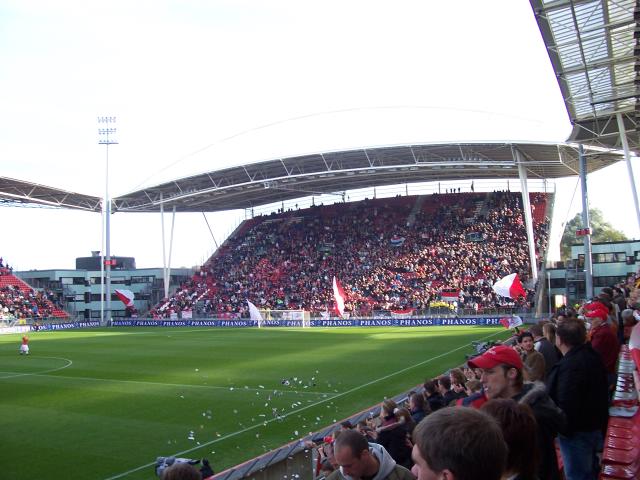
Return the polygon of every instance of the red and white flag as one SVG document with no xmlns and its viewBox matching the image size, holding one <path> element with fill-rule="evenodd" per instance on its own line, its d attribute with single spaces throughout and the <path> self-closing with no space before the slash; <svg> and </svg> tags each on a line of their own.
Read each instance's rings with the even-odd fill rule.
<svg viewBox="0 0 640 480">
<path fill-rule="evenodd" d="M 333 290 L 336 309 L 340 316 L 342 316 L 344 312 L 346 296 L 342 287 L 339 281 L 338 281 L 334 275 L 333 280 Z"/>
<path fill-rule="evenodd" d="M 440 294 L 441 300 L 449 302 L 459 301 L 460 290 L 456 289 L 443 289 Z"/>
<path fill-rule="evenodd" d="M 630 352 L 635 363 L 637 368 L 640 369 L 640 323 L 639 323 L 633 327 L 630 337 L 629 342 L 629 346 Z"/>
<path fill-rule="evenodd" d="M 506 328 L 508 329 L 515 328 L 524 324 L 520 316 L 514 316 L 512 317 L 504 317 L 500 319 L 500 323 Z"/>
<path fill-rule="evenodd" d="M 133 292 L 129 290 L 125 290 L 115 289 L 115 292 L 118 298 L 123 302 L 126 307 L 129 307 L 134 306 L 134 294 Z"/>
<path fill-rule="evenodd" d="M 495 292 L 499 295 L 503 297 L 508 297 L 514 299 L 518 298 L 520 296 L 527 296 L 524 289 L 516 272 L 497 281 L 492 287 Z"/>
</svg>

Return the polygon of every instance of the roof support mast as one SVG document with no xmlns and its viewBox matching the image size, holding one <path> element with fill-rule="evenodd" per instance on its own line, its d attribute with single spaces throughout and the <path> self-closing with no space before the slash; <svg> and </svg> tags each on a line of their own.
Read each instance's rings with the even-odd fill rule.
<svg viewBox="0 0 640 480">
<path fill-rule="evenodd" d="M 106 295 L 100 300 L 104 306 L 101 309 L 101 319 L 102 325 L 110 325 L 112 313 L 111 312 L 111 269 L 112 263 L 110 249 L 110 234 L 111 200 L 109 196 L 109 145 L 118 144 L 118 141 L 114 137 L 116 130 L 115 125 L 116 117 L 106 116 L 108 117 L 98 117 L 98 124 L 106 124 L 106 127 L 97 129 L 100 136 L 98 144 L 105 145 L 105 184 L 104 207 L 104 237 L 106 256 L 104 262 L 104 266 L 101 270 L 102 273 L 104 267 L 104 276 L 100 282 L 105 285 L 104 289 L 101 287 L 101 294 L 103 289 Z"/>
<path fill-rule="evenodd" d="M 513 148 L 515 158 L 518 168 L 519 177 L 521 185 L 522 198 L 524 215 L 529 251 L 531 270 L 531 278 L 533 282 L 537 282 L 538 274 L 535 246 L 531 209 L 529 198 L 527 180 L 527 174 L 522 155 L 518 149 Z"/>
<path fill-rule="evenodd" d="M 160 213 L 161 219 L 162 241 L 163 263 L 163 268 L 164 298 L 169 298 L 169 289 L 171 266 L 171 260 L 175 219 L 176 207 L 174 204 L 172 212 L 171 230 L 169 244 L 169 255 L 167 263 L 166 250 L 164 216 L 164 203 L 161 192 L 160 199 Z"/>
<path fill-rule="evenodd" d="M 631 184 L 631 191 L 633 196 L 636 216 L 639 228 L 640 226 L 640 210 L 637 191 L 636 189 L 632 165 L 631 163 L 629 145 L 627 140 L 626 131 L 621 113 L 617 113 L 616 116 L 620 137 L 624 152 L 624 155 L 627 167 L 629 179 Z"/>
<path fill-rule="evenodd" d="M 593 295 L 593 277 L 592 256 L 591 237 L 590 220 L 588 199 L 587 178 L 587 164 L 583 146 L 581 143 L 579 146 L 580 172 L 582 195 L 582 215 L 583 227 L 586 232 L 583 239 L 584 245 L 584 254 L 585 260 L 584 264 L 585 278 L 585 298 L 590 300 Z"/>
</svg>

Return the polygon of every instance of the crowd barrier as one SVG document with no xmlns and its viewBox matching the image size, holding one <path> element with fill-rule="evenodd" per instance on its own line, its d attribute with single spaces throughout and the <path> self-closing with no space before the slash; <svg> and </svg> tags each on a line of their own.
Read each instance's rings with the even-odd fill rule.
<svg viewBox="0 0 640 480">
<path fill-rule="evenodd" d="M 325 319 L 321 320 L 313 319 L 307 321 L 299 320 L 265 320 L 260 322 L 261 327 L 349 327 L 408 327 L 431 326 L 471 326 L 475 325 L 482 326 L 494 326 L 501 325 L 501 318 L 495 317 L 447 318 L 410 318 L 350 319 Z M 122 327 L 223 327 L 227 328 L 258 327 L 258 321 L 249 319 L 229 320 L 161 320 L 139 319 L 128 319 L 124 320 L 113 320 L 111 325 Z"/>
<path fill-rule="evenodd" d="M 258 327 L 269 328 L 285 327 L 294 328 L 306 327 L 317 328 L 352 327 L 413 327 L 436 326 L 495 326 L 504 325 L 505 317 L 432 317 L 428 318 L 375 318 L 288 320 L 264 320 L 259 322 L 255 320 L 243 319 L 162 320 L 154 319 L 115 319 L 110 322 L 110 326 L 119 327 L 192 327 L 236 328 L 254 328 Z M 8 327 L 0 327 L 0 334 L 7 333 L 17 333 L 40 330 L 45 331 L 92 328 L 100 327 L 101 323 L 97 320 L 72 320 L 70 321 L 55 321 L 37 325 L 31 324 Z M 539 319 L 532 317 L 523 319 L 525 323 L 534 323 Z"/>
</svg>

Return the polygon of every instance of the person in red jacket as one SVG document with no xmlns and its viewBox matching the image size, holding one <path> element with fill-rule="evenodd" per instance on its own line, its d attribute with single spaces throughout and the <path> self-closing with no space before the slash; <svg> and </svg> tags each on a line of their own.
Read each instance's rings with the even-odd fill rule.
<svg viewBox="0 0 640 480">
<path fill-rule="evenodd" d="M 600 355 L 606 368 L 609 386 L 611 389 L 616 382 L 616 364 L 620 349 L 620 345 L 615 334 L 607 322 L 607 316 L 599 310 L 586 313 L 585 317 L 590 321 L 591 325 L 589 335 L 592 348 Z"/>
</svg>

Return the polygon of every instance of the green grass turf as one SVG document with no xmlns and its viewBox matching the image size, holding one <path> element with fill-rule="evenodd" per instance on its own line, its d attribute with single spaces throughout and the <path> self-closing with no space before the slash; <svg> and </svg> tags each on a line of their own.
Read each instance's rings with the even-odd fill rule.
<svg viewBox="0 0 640 480">
<path fill-rule="evenodd" d="M 416 328 L 256 329 L 196 329 L 178 328 L 85 330 L 30 333 L 31 356 L 18 356 L 20 335 L 0 335 L 0 478 L 13 479 L 153 479 L 152 467 L 137 469 L 161 456 L 175 455 L 193 458 L 209 457 L 217 472 L 318 430 L 389 397 L 407 390 L 426 379 L 464 362 L 464 354 L 473 352 L 470 341 L 506 338 L 507 330 L 493 327 L 428 327 Z M 293 379 L 290 386 L 281 385 L 282 378 Z M 283 418 L 274 418 L 274 407 Z"/>
</svg>

